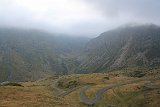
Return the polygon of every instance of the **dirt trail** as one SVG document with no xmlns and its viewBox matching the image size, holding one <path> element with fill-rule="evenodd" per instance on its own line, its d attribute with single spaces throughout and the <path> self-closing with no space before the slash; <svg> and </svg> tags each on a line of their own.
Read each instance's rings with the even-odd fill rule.
<svg viewBox="0 0 160 107">
<path fill-rule="evenodd" d="M 79 93 L 80 98 L 81 102 L 82 102 L 87 105 L 90 106 L 94 105 L 96 103 L 100 100 L 103 95 L 103 93 L 111 89 L 121 86 L 125 85 L 130 84 L 136 83 L 142 81 L 150 81 L 150 79 L 146 78 L 135 80 L 129 81 L 122 83 L 114 84 L 110 86 L 107 86 L 99 90 L 95 93 L 95 98 L 89 99 L 84 93 L 85 91 L 93 87 L 90 85 L 86 85 L 80 86 L 70 89 L 66 91 L 64 91 L 61 89 L 57 87 L 57 84 L 58 82 L 61 78 L 58 79 L 50 86 L 56 90 L 56 92 L 52 95 L 57 96 L 63 97 L 76 90 L 80 88 L 82 88 Z"/>
<path fill-rule="evenodd" d="M 82 89 L 80 92 L 80 100 L 87 105 L 91 106 L 92 105 L 93 105 L 98 102 L 101 98 L 104 92 L 108 91 L 109 89 L 113 89 L 113 88 L 125 85 L 134 83 L 146 80 L 147 79 L 142 79 L 140 80 L 128 81 L 124 83 L 115 84 L 110 86 L 105 87 L 99 90 L 95 93 L 95 98 L 91 99 L 90 99 L 84 94 L 84 90 L 85 91 L 90 88 L 92 88 L 92 86 L 87 86 L 87 87 Z"/>
</svg>

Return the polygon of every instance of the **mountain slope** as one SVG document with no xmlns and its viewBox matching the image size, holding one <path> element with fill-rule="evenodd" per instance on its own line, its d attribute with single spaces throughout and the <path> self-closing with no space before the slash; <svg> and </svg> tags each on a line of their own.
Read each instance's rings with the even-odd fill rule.
<svg viewBox="0 0 160 107">
<path fill-rule="evenodd" d="M 82 62 L 78 68 L 78 72 L 84 73 L 87 72 L 97 72 L 105 70 L 110 70 L 114 68 L 123 67 L 127 67 L 127 66 L 131 67 L 136 66 L 154 66 L 158 64 L 160 64 L 160 27 L 159 27 L 155 25 L 142 25 L 140 26 L 130 26 L 117 28 L 117 29 L 102 33 L 99 37 L 93 39 L 88 43 L 87 44 L 84 52 L 85 56 Z"/>
<path fill-rule="evenodd" d="M 17 81 L 32 80 L 37 79 L 46 75 L 55 74 L 63 74 L 80 73 L 99 72 L 111 70 L 116 68 L 127 67 L 135 67 L 139 66 L 146 67 L 151 67 L 156 66 L 160 64 L 160 27 L 153 25 L 142 25 L 140 26 L 132 26 L 122 27 L 103 33 L 96 38 L 90 40 L 87 38 L 60 36 L 56 36 L 56 34 L 52 34 L 41 31 L 35 30 L 10 29 L 0 29 L 0 81 Z"/>
<path fill-rule="evenodd" d="M 51 74 L 65 74 L 71 72 L 76 67 L 79 62 L 77 61 L 76 57 L 81 49 L 88 40 L 88 38 L 72 37 L 68 37 L 58 36 L 41 31 L 35 30 L 10 29 L 0 29 L 0 81 L 12 81 L 31 80 L 35 79 Z"/>
</svg>

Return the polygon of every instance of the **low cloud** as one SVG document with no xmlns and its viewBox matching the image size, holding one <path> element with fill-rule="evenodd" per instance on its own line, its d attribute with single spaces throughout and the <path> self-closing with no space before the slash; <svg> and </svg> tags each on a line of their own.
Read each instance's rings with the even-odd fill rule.
<svg viewBox="0 0 160 107">
<path fill-rule="evenodd" d="M 160 0 L 0 0 L 0 27 L 17 27 L 28 28 L 41 29 L 57 33 L 64 33 L 77 36 L 97 36 L 101 33 L 127 23 L 151 23 L 155 24 L 160 25 L 160 13 L 158 12 L 160 9 Z"/>
</svg>

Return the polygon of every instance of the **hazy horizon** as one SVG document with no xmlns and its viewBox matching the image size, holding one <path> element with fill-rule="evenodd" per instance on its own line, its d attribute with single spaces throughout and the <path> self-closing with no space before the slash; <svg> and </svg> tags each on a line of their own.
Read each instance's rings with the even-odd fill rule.
<svg viewBox="0 0 160 107">
<path fill-rule="evenodd" d="M 95 37 L 103 32 L 117 27 L 125 24 L 132 23 L 136 23 L 141 24 L 150 23 L 160 25 L 159 17 L 160 19 L 160 13 L 156 12 L 160 9 L 160 1 L 156 0 L 153 1 L 149 0 L 129 0 L 131 1 L 126 0 L 120 1 L 122 0 L 33 0 L 0 0 L 0 27 L 9 27 L 33 29 L 38 29 L 47 31 L 60 34 L 65 34 L 73 36 L 78 36 Z"/>
</svg>

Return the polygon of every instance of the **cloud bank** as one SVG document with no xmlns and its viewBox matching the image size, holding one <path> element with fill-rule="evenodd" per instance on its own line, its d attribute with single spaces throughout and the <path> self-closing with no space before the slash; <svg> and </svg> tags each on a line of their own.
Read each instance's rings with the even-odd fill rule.
<svg viewBox="0 0 160 107">
<path fill-rule="evenodd" d="M 155 24 L 160 25 L 160 12 L 158 12 L 160 9 L 160 0 L 0 0 L 0 27 L 15 27 L 28 28 L 41 29 L 57 33 L 62 33 L 69 34 L 75 36 L 97 36 L 101 33 L 108 30 L 119 26 L 128 23 L 151 23 Z"/>
</svg>

